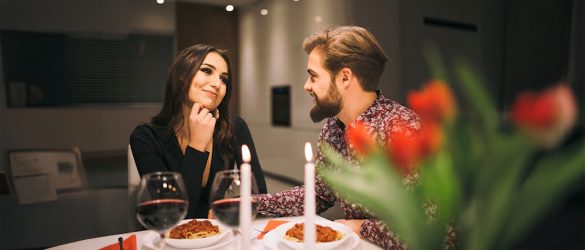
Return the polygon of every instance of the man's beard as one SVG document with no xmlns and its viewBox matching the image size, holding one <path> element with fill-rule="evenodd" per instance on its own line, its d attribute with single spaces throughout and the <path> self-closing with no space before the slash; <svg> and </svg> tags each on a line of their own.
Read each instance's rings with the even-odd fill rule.
<svg viewBox="0 0 585 250">
<path fill-rule="evenodd" d="M 337 88 L 336 87 L 334 82 L 332 81 L 330 87 L 326 97 L 321 100 L 313 93 L 314 100 L 314 104 L 310 111 L 310 116 L 313 122 L 319 122 L 326 118 L 332 117 L 338 114 L 342 107 L 341 102 L 341 98 Z"/>
</svg>

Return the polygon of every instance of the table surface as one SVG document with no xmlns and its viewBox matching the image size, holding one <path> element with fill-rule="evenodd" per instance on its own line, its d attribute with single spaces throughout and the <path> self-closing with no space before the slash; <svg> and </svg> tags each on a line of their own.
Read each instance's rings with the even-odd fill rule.
<svg viewBox="0 0 585 250">
<path fill-rule="evenodd" d="M 144 245 L 142 241 L 146 234 L 153 232 L 146 230 L 143 231 L 133 232 L 122 234 L 113 235 L 89 239 L 79 241 L 57 246 L 48 249 L 57 250 L 63 250 L 92 249 L 98 249 L 117 242 L 118 241 L 118 237 L 122 237 L 126 238 L 132 234 L 136 234 L 137 238 L 137 243 L 138 249 L 142 249 L 146 250 L 151 248 Z M 256 219 L 253 223 L 253 228 L 263 227 L 267 222 L 269 220 L 277 219 L 280 220 L 295 220 L 303 218 L 302 217 L 292 217 L 270 218 L 266 218 Z M 368 250 L 373 249 L 382 249 L 374 244 L 373 244 L 366 240 L 362 239 L 359 245 L 356 249 Z M 254 249 L 268 249 L 262 244 L 260 240 L 256 240 L 254 241 L 259 244 L 254 244 Z M 255 231 L 252 235 L 257 235 L 260 233 Z M 327 220 L 321 217 L 317 217 L 320 219 Z"/>
</svg>

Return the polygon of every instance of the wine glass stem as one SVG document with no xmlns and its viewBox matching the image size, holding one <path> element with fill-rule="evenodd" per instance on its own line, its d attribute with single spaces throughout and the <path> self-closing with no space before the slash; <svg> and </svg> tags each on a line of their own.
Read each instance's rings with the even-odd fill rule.
<svg viewBox="0 0 585 250">
<path fill-rule="evenodd" d="M 164 250 L 166 248 L 165 233 L 160 233 L 160 250 Z"/>
</svg>

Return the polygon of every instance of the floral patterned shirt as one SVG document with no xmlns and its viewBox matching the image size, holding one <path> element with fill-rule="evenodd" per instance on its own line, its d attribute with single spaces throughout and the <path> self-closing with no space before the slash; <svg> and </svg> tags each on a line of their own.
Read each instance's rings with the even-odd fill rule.
<svg viewBox="0 0 585 250">
<path fill-rule="evenodd" d="M 381 221 L 373 217 L 368 211 L 357 204 L 348 202 L 340 198 L 325 185 L 317 174 L 315 186 L 316 194 L 317 213 L 323 212 L 332 206 L 337 200 L 346 219 L 366 219 L 359 230 L 362 236 L 386 249 L 406 249 L 405 245 L 399 241 L 397 235 L 393 232 Z M 380 142 L 384 142 L 388 140 L 387 136 L 389 131 L 393 131 L 397 129 L 407 129 L 406 133 L 416 133 L 420 127 L 419 118 L 413 111 L 387 98 L 379 93 L 377 98 L 367 110 L 356 118 L 352 125 L 357 121 L 361 121 L 370 128 L 369 132 Z M 273 216 L 299 216 L 303 214 L 304 186 L 298 186 L 289 190 L 272 194 L 267 194 L 255 196 L 259 202 L 258 209 L 261 214 Z M 347 144 L 345 140 L 345 126 L 338 118 L 334 117 L 328 119 L 320 133 L 318 143 L 328 143 L 348 161 L 359 167 L 359 162 L 354 153 L 352 146 Z M 317 146 L 316 166 L 328 166 L 327 160 Z M 399 122 L 407 126 L 395 126 Z"/>
</svg>

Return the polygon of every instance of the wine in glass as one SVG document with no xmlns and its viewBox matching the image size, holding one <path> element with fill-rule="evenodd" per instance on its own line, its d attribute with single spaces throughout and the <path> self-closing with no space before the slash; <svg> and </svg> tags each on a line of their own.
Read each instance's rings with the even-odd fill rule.
<svg viewBox="0 0 585 250">
<path fill-rule="evenodd" d="M 137 205 L 136 209 L 137 217 L 141 224 L 146 228 L 154 231 L 160 234 L 160 239 L 161 249 L 164 249 L 165 243 L 164 239 L 166 232 L 176 225 L 186 216 L 188 205 L 187 192 L 182 178 L 180 174 L 175 172 L 156 172 L 147 174 L 142 177 L 139 190 L 137 196 Z"/>
<path fill-rule="evenodd" d="M 233 169 L 235 170 L 224 170 L 217 173 L 214 179 L 211 189 L 210 200 L 212 212 L 217 219 L 225 225 L 231 228 L 233 231 L 234 236 L 237 236 L 239 223 L 240 200 L 241 170 Z M 251 175 L 251 194 L 258 194 L 258 187 L 253 175 Z M 253 198 L 250 205 L 252 206 L 251 213 L 252 219 L 256 217 L 258 203 Z"/>
</svg>

